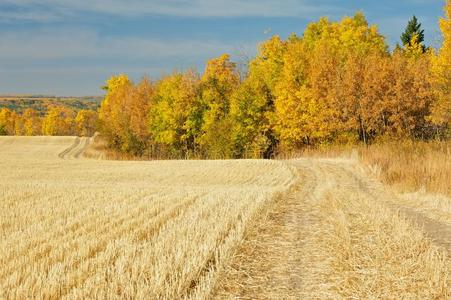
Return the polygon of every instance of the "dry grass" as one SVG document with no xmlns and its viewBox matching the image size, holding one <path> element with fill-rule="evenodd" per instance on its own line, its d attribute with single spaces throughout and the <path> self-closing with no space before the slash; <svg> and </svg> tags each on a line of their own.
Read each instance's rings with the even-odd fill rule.
<svg viewBox="0 0 451 300">
<path fill-rule="evenodd" d="M 318 250 L 324 256 L 322 274 L 330 284 L 327 290 L 333 298 L 356 299 L 447 299 L 451 292 L 448 279 L 451 266 L 445 250 L 432 243 L 421 230 L 386 206 L 380 201 L 375 201 L 364 194 L 356 193 L 352 195 L 334 192 L 327 194 L 321 204 L 321 210 L 324 222 L 319 231 L 321 237 L 316 239 Z"/>
<path fill-rule="evenodd" d="M 359 149 L 359 155 L 364 163 L 370 166 L 379 173 L 383 181 L 401 192 L 412 192 L 422 190 L 427 192 L 438 193 L 451 196 L 451 141 L 445 142 L 417 142 L 405 141 L 405 142 L 385 144 L 380 145 L 376 144 L 366 148 L 363 147 Z"/>
<path fill-rule="evenodd" d="M 391 186 L 400 192 L 411 192 L 422 191 L 430 193 L 436 193 L 451 196 L 451 141 L 435 141 L 427 142 L 406 140 L 406 141 L 376 143 L 368 146 L 360 145 L 327 145 L 314 148 L 306 148 L 294 153 L 280 155 L 280 158 L 310 157 L 314 158 L 327 157 L 334 158 L 338 157 L 345 158 L 358 159 L 366 165 L 367 165 L 371 172 L 379 177 L 385 183 Z"/>
<path fill-rule="evenodd" d="M 97 298 L 114 299 L 204 299 L 214 297 L 222 298 L 265 299 L 445 299 L 450 296 L 449 270 L 451 266 L 444 247 L 432 241 L 423 230 L 386 203 L 399 201 L 380 184 L 368 177 L 356 160 L 339 158 L 280 161 L 247 160 L 235 161 L 119 161 L 83 159 L 82 152 L 97 158 L 101 149 L 89 148 L 89 139 L 69 137 L 0 137 L 0 144 L 0 281 L 0 298 L 77 299 Z M 447 222 L 448 198 L 439 203 L 421 202 L 420 207 L 433 218 L 440 212 L 439 221 Z M 362 159 L 371 157 L 360 150 Z M 357 157 L 357 153 L 350 150 L 350 156 Z M 370 153 L 384 153 L 382 149 Z M 418 174 L 407 170 L 405 174 Z"/>
<path fill-rule="evenodd" d="M 172 299 L 179 298 L 206 298 L 215 283 L 217 275 L 234 249 L 242 240 L 243 231 L 251 219 L 257 216 L 266 203 L 290 187 L 294 174 L 284 163 L 275 161 L 170 161 L 148 162 L 110 161 L 60 159 L 57 155 L 75 143 L 74 137 L 1 137 L 0 142 L 1 169 L 0 173 L 0 298 L 19 299 L 34 298 L 57 299 L 118 298 Z"/>
<path fill-rule="evenodd" d="M 451 294 L 449 280 L 450 262 L 446 255 L 446 250 L 432 243 L 419 228 L 385 205 L 385 200 L 390 197 L 381 186 L 366 177 L 358 165 L 351 161 L 333 159 L 327 160 L 306 159 L 292 162 L 298 168 L 301 178 L 297 188 L 286 201 L 279 201 L 270 210 L 267 217 L 249 231 L 232 264 L 228 268 L 215 293 L 221 298 L 260 299 L 445 299 Z"/>
<path fill-rule="evenodd" d="M 95 159 L 108 160 L 114 160 L 133 161 L 146 160 L 146 159 L 127 153 L 114 150 L 108 147 L 106 140 L 100 135 L 97 132 L 92 138 L 92 142 L 87 148 L 84 152 L 83 156 L 87 158 Z"/>
</svg>

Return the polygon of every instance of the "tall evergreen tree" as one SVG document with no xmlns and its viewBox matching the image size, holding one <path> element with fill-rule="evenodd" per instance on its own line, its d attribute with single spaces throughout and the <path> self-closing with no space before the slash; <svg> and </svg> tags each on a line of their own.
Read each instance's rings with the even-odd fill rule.
<svg viewBox="0 0 451 300">
<path fill-rule="evenodd" d="M 411 46 L 411 42 L 415 35 L 417 36 L 417 43 L 422 44 L 423 44 L 424 40 L 424 31 L 425 30 L 421 29 L 422 24 L 418 22 L 418 18 L 414 15 L 409 21 L 405 30 L 402 34 L 401 36 L 401 40 L 404 47 L 409 46 Z M 425 50 L 424 44 L 423 46 L 423 50 Z"/>
</svg>

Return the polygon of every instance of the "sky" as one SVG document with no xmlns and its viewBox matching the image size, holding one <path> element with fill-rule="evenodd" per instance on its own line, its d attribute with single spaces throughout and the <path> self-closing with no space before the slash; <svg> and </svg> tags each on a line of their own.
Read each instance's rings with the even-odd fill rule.
<svg viewBox="0 0 451 300">
<path fill-rule="evenodd" d="M 441 38 L 437 23 L 439 17 L 443 15 L 444 0 L 380 0 L 374 1 L 342 0 L 190 0 L 6 0 L 0 0 L 0 95 L 11 94 L 33 94 L 67 96 L 91 96 L 103 94 L 101 87 L 110 76 L 121 73 L 127 74 L 136 81 L 146 74 L 155 79 L 177 70 L 183 70 L 193 67 L 202 72 L 206 61 L 223 53 L 229 53 L 238 64 L 255 55 L 257 45 L 276 33 L 284 38 L 293 33 L 302 34 L 307 24 L 324 15 L 334 21 L 362 10 L 371 24 L 378 24 L 379 30 L 386 38 L 389 45 L 394 46 L 412 15 L 416 15 L 423 25 L 427 44 L 438 48 Z"/>
</svg>

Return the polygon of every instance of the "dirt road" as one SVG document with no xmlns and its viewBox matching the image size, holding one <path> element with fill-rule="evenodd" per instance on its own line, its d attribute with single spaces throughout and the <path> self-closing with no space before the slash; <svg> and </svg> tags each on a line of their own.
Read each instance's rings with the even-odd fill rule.
<svg viewBox="0 0 451 300">
<path fill-rule="evenodd" d="M 242 299 L 298 299 L 356 297 L 365 297 L 374 296 L 381 297 L 396 296 L 396 274 L 407 277 L 400 280 L 407 284 L 418 279 L 413 275 L 402 271 L 409 256 L 422 255 L 422 250 L 415 251 L 415 240 L 432 240 L 434 244 L 428 246 L 450 252 L 451 226 L 422 212 L 411 207 L 398 205 L 396 196 L 376 181 L 369 178 L 365 173 L 360 164 L 352 160 L 330 159 L 300 159 L 288 162 L 296 167 L 299 175 L 299 181 L 293 190 L 283 199 L 279 199 L 262 219 L 249 231 L 245 242 L 237 252 L 234 262 L 224 273 L 226 278 L 219 284 L 216 296 L 222 298 L 238 297 Z M 410 247 L 409 254 L 402 256 L 403 247 Z M 450 289 L 445 282 L 441 289 Z"/>
<path fill-rule="evenodd" d="M 57 155 L 61 158 L 64 159 L 78 159 L 83 157 L 83 154 L 92 142 L 93 138 L 94 137 L 75 137 L 73 142 L 72 145 Z"/>
</svg>

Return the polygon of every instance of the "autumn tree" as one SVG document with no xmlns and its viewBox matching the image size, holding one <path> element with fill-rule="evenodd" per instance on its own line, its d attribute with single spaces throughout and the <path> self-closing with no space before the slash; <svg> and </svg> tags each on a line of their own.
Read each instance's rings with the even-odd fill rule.
<svg viewBox="0 0 451 300">
<path fill-rule="evenodd" d="M 316 23 L 310 24 L 299 41 L 295 41 L 289 46 L 285 54 L 284 72 L 279 84 L 276 102 L 276 110 L 275 127 L 280 137 L 282 145 L 291 148 L 307 144 L 330 141 L 337 133 L 353 131 L 362 133 L 362 108 L 369 109 L 364 102 L 363 94 L 361 90 L 361 77 L 365 69 L 363 64 L 364 58 L 374 54 L 382 55 L 387 53 L 387 46 L 384 39 L 378 32 L 376 26 L 369 26 L 362 13 L 357 13 L 354 17 L 344 17 L 340 22 L 331 22 L 326 18 L 322 18 Z M 365 134 L 359 133 L 362 142 L 367 140 Z"/>
<path fill-rule="evenodd" d="M 2 108 L 0 111 L 0 135 L 14 135 L 15 133 L 15 112 L 13 112 L 7 108 Z"/>
<path fill-rule="evenodd" d="M 234 150 L 234 155 L 238 157 L 246 156 L 257 157 L 269 157 L 271 149 L 276 145 L 276 139 L 272 129 L 270 121 L 274 111 L 275 93 L 275 87 L 281 76 L 283 65 L 283 57 L 286 47 L 286 43 L 281 40 L 279 36 L 275 36 L 270 39 L 259 46 L 259 51 L 255 59 L 250 62 L 248 76 L 231 97 L 231 102 L 230 115 L 233 124 L 232 139 Z"/>
<path fill-rule="evenodd" d="M 92 110 L 79 110 L 75 118 L 76 125 L 77 129 L 77 135 L 82 136 L 93 136 L 96 131 L 97 126 L 98 116 L 97 112 L 96 112 Z"/>
<path fill-rule="evenodd" d="M 0 136 L 8 135 L 7 134 L 7 128 L 6 130 L 7 124 L 7 115 L 9 110 L 5 109 L 7 108 L 2 108 L 0 111 Z"/>
<path fill-rule="evenodd" d="M 126 105 L 126 111 L 129 116 L 129 120 L 130 132 L 134 139 L 138 145 L 138 152 L 146 148 L 150 138 L 150 135 L 148 129 L 148 114 L 152 104 L 152 98 L 154 97 L 155 89 L 154 85 L 150 79 L 145 75 L 137 85 L 135 85 L 130 94 L 128 94 Z"/>
<path fill-rule="evenodd" d="M 41 135 L 42 133 L 42 120 L 38 113 L 38 112 L 33 109 L 29 108 L 28 108 L 23 112 L 22 117 L 24 124 L 24 135 L 30 136 Z"/>
<path fill-rule="evenodd" d="M 440 18 L 440 26 L 443 36 L 443 43 L 438 54 L 434 57 L 432 65 L 432 80 L 434 87 L 436 99 L 433 105 L 432 110 L 431 119 L 434 123 L 448 128 L 451 120 L 451 1 L 447 1 L 445 8 L 445 18 Z"/>
<path fill-rule="evenodd" d="M 100 130 L 102 134 L 107 140 L 110 146 L 117 149 L 121 149 L 123 145 L 123 135 L 124 127 L 128 125 L 123 120 L 123 113 L 125 106 L 125 99 L 132 87 L 132 83 L 126 75 L 120 74 L 122 75 L 114 76 L 107 80 L 106 84 L 103 88 L 106 92 L 106 94 L 99 109 L 99 114 Z"/>
<path fill-rule="evenodd" d="M 179 156 L 195 152 L 196 148 L 196 139 L 200 130 L 202 120 L 202 116 L 198 114 L 199 108 L 199 76 L 194 71 L 190 70 L 184 73 L 175 72 L 174 74 L 165 77 L 158 81 L 155 88 L 155 94 L 152 100 L 153 104 L 150 110 L 149 119 L 149 129 L 154 142 L 165 146 L 169 154 Z"/>
<path fill-rule="evenodd" d="M 129 80 L 127 76 L 123 75 L 114 76 L 109 79 L 104 87 L 106 94 L 99 110 L 100 131 L 106 137 L 108 142 L 113 148 L 136 155 L 142 155 L 148 146 L 149 138 L 147 128 L 147 117 L 154 88 L 151 82 L 148 78 L 143 78 L 139 84 L 135 85 Z"/>
<path fill-rule="evenodd" d="M 230 57 L 227 53 L 217 58 L 213 59 L 208 62 L 201 80 L 201 101 L 204 108 L 202 122 L 201 134 L 198 140 L 204 152 L 211 157 L 232 157 L 232 148 L 230 134 L 232 127 L 231 119 L 227 118 L 230 108 L 230 98 L 232 94 L 239 85 L 240 78 L 236 68 L 236 64 L 230 61 Z"/>
<path fill-rule="evenodd" d="M 24 122 L 24 121 L 21 115 L 14 110 L 11 113 L 10 117 L 10 121 L 12 125 L 14 128 L 12 134 L 13 135 L 22 136 L 20 135 L 25 135 Z"/>
<path fill-rule="evenodd" d="M 309 109 L 312 102 L 311 91 L 308 85 L 308 72 L 309 64 L 307 50 L 303 41 L 299 40 L 287 45 L 287 49 L 284 55 L 284 65 L 280 80 L 276 86 L 275 113 L 273 121 L 273 126 L 283 147 L 289 149 L 296 148 L 309 141 L 312 131 L 307 127 L 311 116 Z"/>
<path fill-rule="evenodd" d="M 75 134 L 75 112 L 69 108 L 57 106 L 51 106 L 48 111 L 42 122 L 42 131 L 43 135 L 60 136 L 67 136 Z"/>
</svg>

